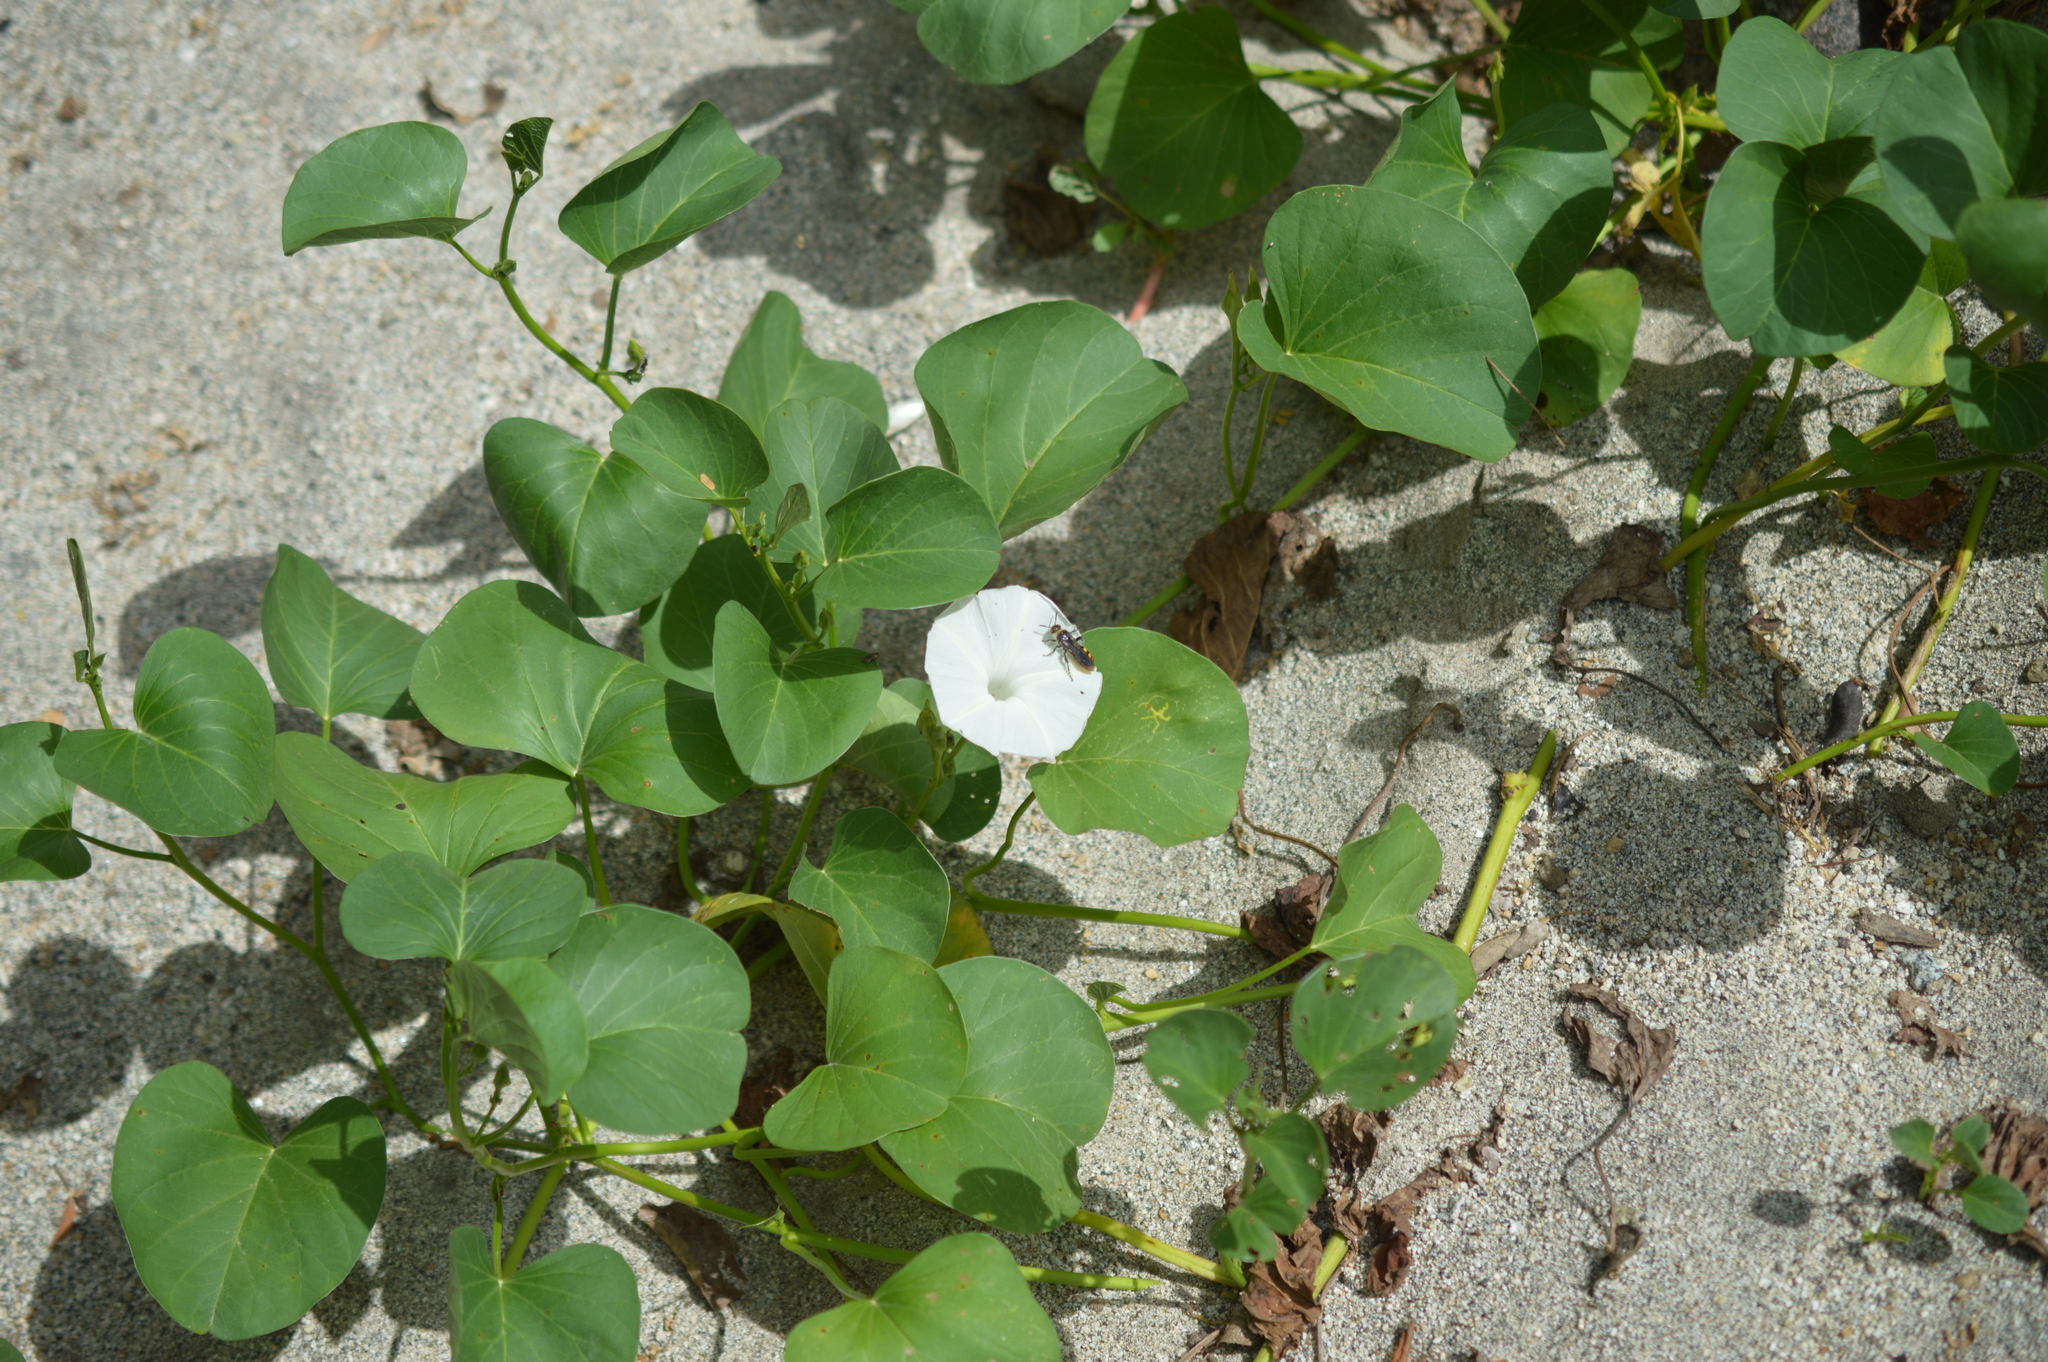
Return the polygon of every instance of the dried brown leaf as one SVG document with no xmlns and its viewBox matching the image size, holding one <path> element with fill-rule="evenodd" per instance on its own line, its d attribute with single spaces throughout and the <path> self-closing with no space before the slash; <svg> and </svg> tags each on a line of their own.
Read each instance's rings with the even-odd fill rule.
<svg viewBox="0 0 2048 1362">
<path fill-rule="evenodd" d="M 1241 923 L 1260 947 L 1276 957 L 1287 957 L 1311 943 L 1332 883 L 1328 874 L 1310 874 L 1275 891 L 1269 914 L 1241 914 Z"/>
<path fill-rule="evenodd" d="M 1933 931 L 1908 924 L 1890 916 L 1865 908 L 1860 912 L 1856 922 L 1858 930 L 1881 941 L 1918 948 L 1930 948 L 1939 944 L 1939 936 Z"/>
<path fill-rule="evenodd" d="M 1336 595 L 1340 556 L 1334 537 L 1326 536 L 1314 519 L 1307 515 L 1282 511 L 1269 513 L 1269 526 L 1276 539 L 1267 587 L 1283 584 L 1299 585 L 1305 599 L 1315 601 L 1328 599 Z"/>
<path fill-rule="evenodd" d="M 32 1122 L 37 1119 L 40 1109 L 40 1096 L 44 1083 L 37 1074 L 29 1073 L 21 1076 L 12 1088 L 0 1089 L 0 1112 L 19 1106 L 23 1122 Z"/>
<path fill-rule="evenodd" d="M 1985 1170 L 2012 1183 L 2026 1195 L 2029 1209 L 2038 1209 L 2048 1198 L 2048 1120 L 2002 1105 L 1979 1112 L 1991 1126 L 1983 1156 Z"/>
<path fill-rule="evenodd" d="M 1203 600 L 1175 615 L 1166 629 L 1170 636 L 1211 660 L 1233 680 L 1239 679 L 1253 631 L 1257 623 L 1267 574 L 1274 550 L 1274 538 L 1268 513 L 1247 510 L 1198 539 L 1183 563 L 1185 573 L 1203 593 Z"/>
<path fill-rule="evenodd" d="M 1501 963 L 1527 954 L 1540 946 L 1550 935 L 1551 929 L 1547 918 L 1542 918 L 1519 929 L 1497 934 L 1480 943 L 1471 953 L 1471 961 L 1477 978 L 1484 978 Z"/>
<path fill-rule="evenodd" d="M 1664 539 L 1658 532 L 1640 525 L 1622 524 L 1613 531 L 1599 563 L 1573 589 L 1563 604 L 1564 610 L 1576 614 L 1592 602 L 1613 598 L 1662 610 L 1678 609 L 1679 601 L 1666 582 L 1666 574 L 1656 566 L 1665 551 Z"/>
<path fill-rule="evenodd" d="M 744 1295 L 744 1272 L 741 1266 L 736 1242 L 718 1222 L 682 1203 L 674 1201 L 662 1206 L 642 1205 L 637 1217 L 657 1234 L 680 1262 L 708 1306 L 721 1312 Z"/>
<path fill-rule="evenodd" d="M 1068 252 L 1087 235 L 1092 216 L 1091 209 L 1045 184 L 1024 180 L 1010 180 L 1005 184 L 1003 193 L 1011 234 L 1034 254 L 1049 256 Z"/>
<path fill-rule="evenodd" d="M 1947 477 L 1936 477 L 1926 490 L 1911 498 L 1892 498 L 1868 488 L 1863 494 L 1863 505 L 1874 525 L 1882 532 L 1913 540 L 1923 538 L 1928 528 L 1949 516 L 1964 499 L 1964 493 Z"/>
<path fill-rule="evenodd" d="M 1313 1220 L 1306 1220 L 1292 1235 L 1281 1241 L 1274 1261 L 1251 1264 L 1246 1268 L 1247 1284 L 1239 1299 L 1251 1322 L 1253 1331 L 1272 1349 L 1273 1358 L 1283 1358 L 1309 1328 L 1319 1321 L 1322 1313 L 1314 1297 L 1314 1276 L 1321 1259 L 1322 1235 Z"/>
<path fill-rule="evenodd" d="M 732 1120 L 743 1129 L 760 1126 L 769 1108 L 796 1086 L 795 1057 L 791 1047 L 779 1046 L 759 1064 L 748 1071 L 741 1084 L 737 1108 Z"/>
<path fill-rule="evenodd" d="M 72 1232 L 82 1208 L 81 1197 L 75 1193 L 67 1197 L 55 1231 L 47 1247 L 52 1249 Z"/>
<path fill-rule="evenodd" d="M 1461 1058 L 1453 1057 L 1447 1061 L 1431 1079 L 1425 1084 L 1425 1088 L 1444 1087 L 1451 1087 L 1464 1078 L 1470 1067 L 1467 1061 Z"/>
<path fill-rule="evenodd" d="M 1586 1049 L 1586 1063 L 1627 1096 L 1632 1104 L 1641 1100 L 1669 1069 L 1675 1056 L 1676 1038 L 1675 1028 L 1652 1028 L 1616 995 L 1591 983 L 1573 984 L 1568 991 L 1570 998 L 1594 1002 L 1623 1024 L 1625 1035 L 1618 1041 L 1595 1027 L 1583 1016 L 1569 1013 L 1564 1020 L 1568 1030 Z"/>
<path fill-rule="evenodd" d="M 75 96 L 67 96 L 61 102 L 56 112 L 57 119 L 62 122 L 74 122 L 83 117 L 87 110 L 87 105 L 85 101 Z"/>
<path fill-rule="evenodd" d="M 1629 1259 L 1642 1247 L 1645 1237 L 1641 1229 L 1632 1223 L 1624 1222 L 1613 1226 L 1613 1246 L 1607 1250 L 1588 1285 L 1588 1294 L 1594 1294 L 1599 1283 L 1616 1278 Z"/>
<path fill-rule="evenodd" d="M 1323 1132 L 1330 1159 L 1330 1175 L 1342 1187 L 1354 1187 L 1375 1158 L 1384 1132 L 1392 1122 L 1388 1112 L 1361 1112 L 1341 1103 L 1323 1111 L 1316 1119 Z"/>
<path fill-rule="evenodd" d="M 1889 1002 L 1903 1025 L 1891 1038 L 1893 1042 L 1930 1048 L 1926 1058 L 1933 1059 L 1945 1053 L 1961 1058 L 1971 1053 L 1964 1038 L 1958 1033 L 1941 1025 L 1935 1020 L 1931 1007 L 1923 997 L 1908 989 L 1896 989 L 1889 994 Z"/>
</svg>

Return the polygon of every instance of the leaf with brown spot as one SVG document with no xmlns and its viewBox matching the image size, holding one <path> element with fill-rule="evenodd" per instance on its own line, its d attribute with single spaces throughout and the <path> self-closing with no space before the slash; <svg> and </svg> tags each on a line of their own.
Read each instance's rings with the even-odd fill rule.
<svg viewBox="0 0 2048 1362">
<path fill-rule="evenodd" d="M 723 1311 L 745 1294 L 739 1283 L 744 1281 L 737 1245 L 728 1232 L 716 1221 L 677 1201 L 662 1206 L 642 1205 L 637 1217 L 651 1228 L 677 1258 L 707 1304 L 714 1310 Z"/>
<path fill-rule="evenodd" d="M 1569 1033 L 1586 1048 L 1586 1064 L 1625 1094 L 1633 1106 L 1668 1072 L 1676 1052 L 1676 1028 L 1652 1028 L 1614 994 L 1589 982 L 1570 986 L 1569 998 L 1594 1002 L 1623 1024 L 1625 1035 L 1618 1040 L 1593 1027 L 1586 1017 L 1569 1013 L 1564 1020 Z"/>
<path fill-rule="evenodd" d="M 1669 587 L 1665 572 L 1656 566 L 1665 549 L 1663 537 L 1651 528 L 1625 523 L 1613 531 L 1600 561 L 1573 589 L 1563 604 L 1563 610 L 1576 614 L 1592 602 L 1613 598 L 1662 610 L 1678 609 L 1679 600 Z"/>
<path fill-rule="evenodd" d="M 1890 916 L 1865 908 L 1860 912 L 1855 924 L 1858 930 L 1883 942 L 1919 948 L 1930 948 L 1938 945 L 1940 938 L 1935 932 L 1908 924 Z"/>
<path fill-rule="evenodd" d="M 1183 563 L 1184 572 L 1203 593 L 1201 602 L 1174 615 L 1167 628 L 1168 635 L 1212 661 L 1234 681 L 1239 679 L 1263 598 L 1264 586 L 1275 545 L 1268 512 L 1245 511 L 1198 539 Z"/>
<path fill-rule="evenodd" d="M 1913 497 L 1893 499 L 1869 488 L 1863 492 L 1863 505 L 1873 523 L 1880 531 L 1912 540 L 1924 537 L 1928 529 L 1951 514 L 1965 498 L 1964 493 L 1947 477 L 1936 477 L 1927 489 Z"/>
<path fill-rule="evenodd" d="M 1889 994 L 1889 1002 L 1902 1023 L 1901 1027 L 1890 1039 L 1895 1043 L 1929 1047 L 1927 1058 L 1931 1060 L 1945 1053 L 1960 1057 L 1971 1054 L 1963 1036 L 1935 1021 L 1931 1007 L 1924 998 L 1908 989 L 1896 989 Z"/>
<path fill-rule="evenodd" d="M 1319 1321 L 1322 1313 L 1314 1297 L 1314 1277 L 1322 1255 L 1322 1235 L 1313 1220 L 1307 1220 L 1282 1242 L 1273 1261 L 1253 1263 L 1246 1268 L 1247 1286 L 1240 1294 L 1240 1302 L 1251 1321 L 1253 1331 L 1271 1348 L 1274 1359 L 1283 1358 L 1309 1328 Z"/>
<path fill-rule="evenodd" d="M 2030 1211 L 2039 1208 L 2048 1198 L 2048 1120 L 2002 1105 L 1980 1111 L 1991 1127 L 1982 1157 L 1986 1171 L 2012 1183 L 2025 1194 Z"/>
</svg>

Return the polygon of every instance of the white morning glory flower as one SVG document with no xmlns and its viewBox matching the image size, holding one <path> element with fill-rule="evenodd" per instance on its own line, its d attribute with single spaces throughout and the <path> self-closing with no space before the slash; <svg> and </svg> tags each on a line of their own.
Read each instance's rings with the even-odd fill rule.
<svg viewBox="0 0 2048 1362">
<path fill-rule="evenodd" d="M 1074 660 L 1049 638 L 1052 627 L 1072 631 L 1072 623 L 1048 597 L 1020 585 L 985 590 L 949 606 L 935 621 L 927 637 L 925 667 L 940 719 L 948 726 L 986 750 L 1043 759 L 1053 758 L 1077 742 L 1104 685 L 1101 673 Z"/>
</svg>

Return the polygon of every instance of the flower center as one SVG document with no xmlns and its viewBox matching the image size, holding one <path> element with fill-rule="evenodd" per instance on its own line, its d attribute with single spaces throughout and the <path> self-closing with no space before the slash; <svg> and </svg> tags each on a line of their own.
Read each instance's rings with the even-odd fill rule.
<svg viewBox="0 0 2048 1362">
<path fill-rule="evenodd" d="M 996 676 L 989 679 L 987 688 L 991 699 L 1001 702 L 1014 698 L 1017 692 L 1013 679 L 1006 676 Z"/>
</svg>

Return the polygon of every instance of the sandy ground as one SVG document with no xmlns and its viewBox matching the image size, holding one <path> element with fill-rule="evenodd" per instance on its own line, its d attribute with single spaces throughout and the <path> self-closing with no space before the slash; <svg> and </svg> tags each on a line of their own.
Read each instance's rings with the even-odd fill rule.
<svg viewBox="0 0 2048 1362">
<path fill-rule="evenodd" d="M 1495 922 L 1553 918 L 1549 944 L 1486 983 L 1464 1014 L 1465 1089 L 1434 1089 L 1399 1113 L 1371 1186 L 1391 1191 L 1506 1102 L 1500 1169 L 1424 1203 L 1412 1279 L 1392 1297 L 1364 1297 L 1352 1266 L 1327 1298 L 1326 1356 L 1378 1359 L 1412 1321 L 1418 1359 L 2040 1358 L 2048 1305 L 2040 1269 L 1903 1197 L 1883 1132 L 1913 1115 L 1948 1121 L 1992 1099 L 2048 1103 L 2048 936 L 2040 849 L 2007 851 L 2016 817 L 2048 818 L 2038 790 L 1988 802 L 1904 749 L 1828 777 L 1836 836 L 1860 822 L 1860 862 L 1839 870 L 1757 809 L 1740 787 L 1777 759 L 1748 725 L 1770 707 L 1770 668 L 1740 624 L 1757 611 L 1784 619 L 1792 722 L 1810 736 L 1843 677 L 1880 681 L 1889 616 L 1955 545 L 1960 513 L 1896 562 L 1824 507 L 1794 506 L 1728 538 L 1711 569 L 1716 685 L 1701 709 L 1725 753 L 1643 687 L 1587 699 L 1544 665 L 1556 605 L 1622 519 L 1670 531 L 1690 461 L 1747 360 L 1714 325 L 1695 275 L 1656 255 L 1639 263 L 1646 306 L 1636 365 L 1615 403 L 1554 439 L 1537 429 L 1483 484 L 1460 457 L 1395 438 L 1372 442 L 1308 503 L 1344 549 L 1342 596 L 1276 620 L 1271 658 L 1245 686 L 1254 730 L 1248 802 L 1261 822 L 1334 842 L 1385 777 L 1398 736 L 1436 699 L 1457 701 L 1467 725 L 1420 741 L 1398 788 L 1443 838 L 1447 887 L 1424 918 L 1449 923 L 1493 820 L 1497 771 L 1525 765 L 1546 726 L 1582 741 L 1573 818 L 1538 817 L 1508 871 Z M 795 297 L 819 351 L 868 364 L 901 402 L 922 348 L 963 323 L 1033 298 L 1073 296 L 1121 313 L 1143 280 L 1136 254 L 1038 261 L 1002 225 L 1002 183 L 1081 134 L 1058 91 L 967 87 L 925 58 L 905 18 L 871 0 L 708 0 L 601 7 L 484 1 L 151 5 L 16 4 L 0 45 L 0 403 L 7 441 L 0 492 L 0 716 L 85 712 L 63 537 L 89 548 L 119 709 L 147 643 L 174 625 L 209 626 L 260 658 L 256 602 L 279 540 L 319 556 L 348 588 L 426 628 L 478 581 L 523 570 L 483 491 L 477 443 L 490 420 L 517 413 L 599 433 L 608 409 L 514 328 L 494 293 L 446 250 L 401 242 L 280 256 L 276 208 L 297 163 L 352 127 L 419 116 L 422 80 L 462 111 L 503 85 L 504 110 L 459 128 L 476 166 L 465 203 L 503 200 L 491 149 L 507 118 L 552 113 L 558 136 L 514 250 L 534 310 L 585 350 L 603 321 L 600 271 L 545 227 L 559 203 L 603 162 L 707 97 L 787 169 L 760 202 L 629 281 L 624 310 L 664 382 L 709 388 L 763 289 Z M 282 1122 L 365 1082 L 360 1053 L 311 973 L 153 866 L 106 859 L 79 881 L 0 889 L 0 1082 L 41 1077 L 40 1111 L 0 1114 L 0 1332 L 38 1360 L 445 1357 L 446 1233 L 488 1215 L 483 1177 L 394 1129 L 385 1216 L 358 1271 L 296 1328 L 232 1346 L 182 1333 L 140 1288 L 107 1196 L 111 1143 L 132 1094 L 167 1063 L 209 1059 Z M 1194 393 L 1133 461 L 1074 511 L 1008 546 L 1005 564 L 1045 586 L 1085 626 L 1113 622 L 1167 582 L 1220 494 L 1214 447 L 1228 352 L 1214 298 L 1257 247 L 1256 215 L 1191 241 L 1138 336 Z M 823 1280 L 763 1239 L 743 1243 L 751 1293 L 719 1319 L 631 1216 L 642 1198 L 625 1184 L 589 1178 L 556 1200 L 540 1244 L 611 1243 L 641 1272 L 645 1359 L 774 1358 L 782 1329 L 835 1301 Z M 1247 856 L 1223 839 L 1163 852 L 1124 834 L 1066 837 L 1031 818 L 996 893 L 1232 919 L 1305 869 L 1278 843 Z M 2043 489 L 2017 479 L 1995 507 L 1961 612 L 1935 657 L 1923 700 L 2038 710 Z M 1108 1128 L 1081 1156 L 1090 1205 L 1196 1248 L 1235 1169 L 1224 1139 L 1188 1127 L 1126 1062 Z M 1618 1279 L 1588 1293 L 1605 1214 L 1584 1150 L 1619 1110 L 1558 1025 L 1565 984 L 1599 978 L 1680 1038 L 1675 1068 L 1607 1147 L 1607 1169 L 1648 1240 Z M 989 923 L 997 947 L 1083 983 L 1114 978 L 1142 997 L 1212 988 L 1257 966 L 1249 949 L 1157 931 L 1019 919 Z M 1072 1359 L 1169 1360 L 1231 1303 L 1172 1276 L 1148 1297 L 1043 1290 Z M 1774 451 L 1760 447 L 1782 363 L 1722 457 L 1709 498 L 1822 447 L 1831 420 L 1861 426 L 1890 414 L 1876 383 L 1841 367 L 1808 382 Z M 1939 930 L 1932 1000 L 1974 1053 L 1929 1064 L 1890 1036 L 1885 997 L 1909 972 L 1851 926 L 1866 905 Z M 349 958 L 345 968 L 415 1097 L 431 1095 L 430 972 Z M 911 1247 L 966 1226 L 864 1176 L 822 1185 L 813 1210 L 835 1232 Z M 1607 602 L 1579 624 L 1580 650 L 1681 688 L 1679 617 Z M 307 867 L 277 818 L 207 849 L 228 884 L 298 921 Z M 1390 132 L 1384 110 L 1314 113 L 1296 185 L 1363 178 Z M 1344 433 L 1319 399 L 1287 385 L 1260 493 L 1275 496 Z M 621 895 L 654 895 L 673 830 L 662 818 L 614 809 L 601 835 Z M 820 1009 L 790 971 L 758 990 L 756 1040 L 819 1047 Z M 1012 1244 L 1027 1262 L 1145 1271 L 1143 1262 L 1067 1232 Z M 926 614 L 873 617 L 867 639 L 896 673 L 913 669 Z M 746 802 L 698 823 L 699 864 L 713 870 L 751 834 Z M 1351 43 L 1403 57 L 1402 35 L 1320 2 L 1314 19 Z M 670 1173 L 727 1200 L 764 1201 L 731 1166 L 677 1159 Z M 79 825 L 116 840 L 144 836 L 128 816 L 81 796 Z M 364 758 L 392 759 L 377 725 L 347 724 Z M 86 1209 L 63 1242 L 49 1243 L 70 1194 Z M 922 425 L 897 440 L 906 460 L 933 457 Z M 1885 1221 L 1904 1242 L 1860 1241 Z"/>
</svg>

